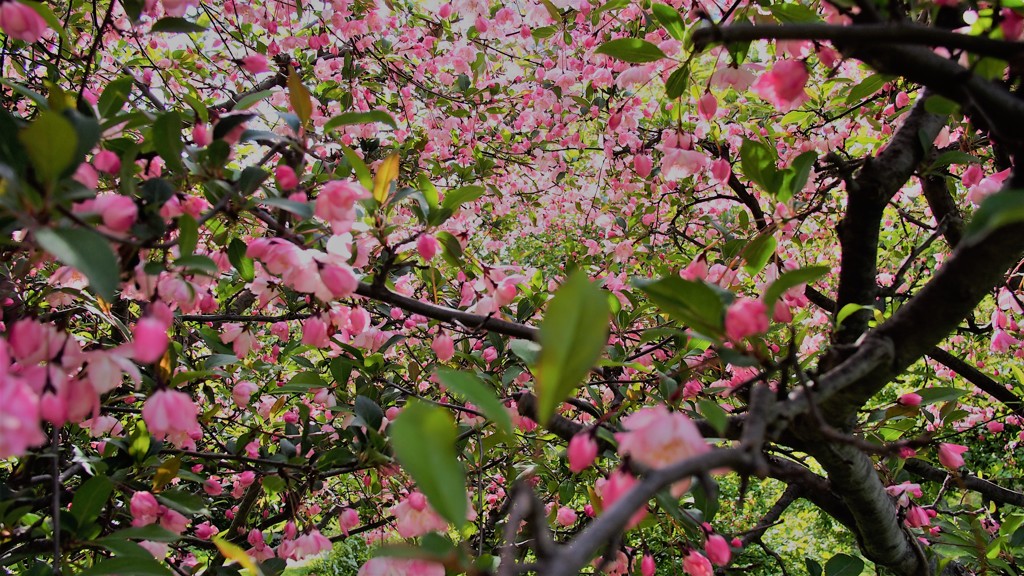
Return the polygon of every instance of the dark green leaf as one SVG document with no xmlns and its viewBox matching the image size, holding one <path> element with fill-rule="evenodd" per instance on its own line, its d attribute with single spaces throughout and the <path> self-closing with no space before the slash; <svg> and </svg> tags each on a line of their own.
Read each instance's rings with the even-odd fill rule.
<svg viewBox="0 0 1024 576">
<path fill-rule="evenodd" d="M 777 246 L 777 242 L 772 234 L 768 233 L 761 233 L 748 243 L 742 253 L 742 256 L 745 262 L 744 269 L 751 277 L 760 272 L 774 254 Z"/>
<path fill-rule="evenodd" d="M 432 507 L 443 517 L 460 528 L 466 524 L 468 502 L 465 484 L 465 472 L 455 450 L 457 431 L 451 415 L 443 408 L 429 405 L 417 400 L 411 400 L 391 425 L 389 431 L 395 455 L 403 467 L 415 481 L 420 490 L 426 495 Z"/>
<path fill-rule="evenodd" d="M 786 202 L 793 196 L 801 191 L 806 184 L 811 170 L 817 160 L 817 153 L 809 151 L 801 154 L 794 159 L 790 166 L 784 171 L 780 188 L 777 195 L 777 199 L 782 202 Z"/>
<path fill-rule="evenodd" d="M 75 157 L 78 145 L 78 136 L 72 123 L 61 114 L 48 110 L 41 111 L 35 121 L 19 132 L 19 140 L 24 146 L 37 175 L 41 180 L 49 182 L 57 179 L 66 169 L 70 168 Z"/>
<path fill-rule="evenodd" d="M 917 392 L 922 398 L 921 405 L 927 405 L 942 402 L 947 402 L 955 400 L 967 394 L 967 391 L 951 387 L 934 387 L 918 390 Z"/>
<path fill-rule="evenodd" d="M 584 273 L 576 272 L 558 289 L 548 307 L 540 328 L 539 340 L 541 348 L 535 371 L 538 402 L 537 413 L 539 423 L 546 424 L 560 405 L 584 379 L 607 345 L 608 323 L 610 312 L 606 293 L 588 279 Z"/>
<path fill-rule="evenodd" d="M 107 476 L 94 476 L 84 483 L 76 490 L 72 501 L 71 512 L 78 522 L 79 529 L 84 528 L 94 523 L 105 506 L 113 490 L 113 483 Z"/>
<path fill-rule="evenodd" d="M 178 244 L 181 256 L 188 256 L 193 254 L 198 242 L 198 223 L 193 217 L 187 214 L 182 214 L 178 219 L 179 236 L 178 237 Z"/>
<path fill-rule="evenodd" d="M 670 75 L 665 84 L 667 98 L 674 99 L 680 97 L 688 84 L 690 69 L 688 64 L 679 67 Z"/>
<path fill-rule="evenodd" d="M 864 561 L 858 558 L 844 554 L 836 554 L 826 563 L 824 572 L 825 576 L 859 576 L 864 568 Z"/>
<path fill-rule="evenodd" d="M 655 17 L 665 30 L 675 39 L 681 41 L 684 39 L 685 31 L 685 26 L 679 12 L 674 8 L 668 5 L 655 3 L 652 7 L 652 11 Z"/>
<path fill-rule="evenodd" d="M 134 85 L 134 78 L 130 76 L 123 76 L 112 81 L 107 84 L 97 102 L 97 106 L 101 117 L 106 118 L 114 116 L 121 110 L 127 99 Z"/>
<path fill-rule="evenodd" d="M 881 89 L 885 83 L 889 81 L 890 77 L 880 74 L 872 74 L 851 89 L 846 95 L 845 102 L 849 104 L 856 103 L 872 95 Z"/>
<path fill-rule="evenodd" d="M 698 281 L 689 281 L 676 276 L 669 276 L 656 281 L 639 281 L 635 283 L 660 309 L 674 319 L 709 337 L 718 337 L 724 332 L 724 305 L 718 294 L 705 283 Z"/>
<path fill-rule="evenodd" d="M 151 28 L 151 32 L 178 33 L 194 33 L 206 30 L 206 28 L 183 18 L 175 17 L 165 17 L 155 22 Z"/>
<path fill-rule="evenodd" d="M 172 490 L 166 490 L 156 495 L 156 497 L 161 503 L 186 515 L 201 514 L 209 514 L 202 497 L 177 489 Z"/>
<path fill-rule="evenodd" d="M 728 421 L 726 412 L 714 401 L 705 399 L 698 402 L 699 410 L 701 414 L 716 431 L 720 436 L 724 434 Z"/>
<path fill-rule="evenodd" d="M 805 558 L 805 566 L 809 575 L 810 576 L 822 576 L 823 570 L 820 564 L 816 561 L 810 558 Z"/>
<path fill-rule="evenodd" d="M 325 124 L 323 128 L 325 132 L 342 126 L 364 124 L 377 122 L 387 124 L 393 128 L 397 128 L 397 124 L 390 114 L 381 110 L 371 110 L 363 112 L 347 112 L 334 117 Z"/>
<path fill-rule="evenodd" d="M 814 9 L 802 4 L 790 3 L 783 4 L 772 4 L 769 8 L 776 19 L 783 23 L 815 22 L 821 20 Z"/>
<path fill-rule="evenodd" d="M 438 370 L 437 375 L 443 385 L 477 407 L 508 436 L 513 435 L 513 426 L 511 417 L 505 406 L 490 388 L 475 375 L 470 373 L 448 370 Z"/>
<path fill-rule="evenodd" d="M 294 201 L 282 198 L 274 197 L 259 199 L 258 202 L 265 205 L 276 207 L 292 213 L 304 219 L 308 219 L 312 217 L 313 213 L 312 207 L 307 203 Z"/>
<path fill-rule="evenodd" d="M 167 165 L 172 171 L 179 172 L 183 170 L 183 165 L 181 159 L 181 154 L 184 149 L 182 138 L 182 120 L 180 115 L 176 110 L 157 116 L 152 129 L 152 144 L 157 153 L 161 156 Z"/>
<path fill-rule="evenodd" d="M 974 240 L 998 228 L 1024 220 L 1024 190 L 1002 190 L 985 198 L 966 227 L 965 234 L 968 240 Z"/>
<path fill-rule="evenodd" d="M 269 172 L 258 167 L 247 167 L 242 171 L 238 181 L 238 192 L 244 196 L 250 195 L 258 189 L 266 179 L 270 176 Z"/>
<path fill-rule="evenodd" d="M 111 301 L 118 286 L 120 272 L 117 259 L 106 240 L 94 231 L 81 228 L 60 228 L 56 229 L 40 228 L 34 232 L 36 240 L 41 247 L 63 263 L 76 269 L 86 276 L 94 292 L 107 301 Z"/>
<path fill-rule="evenodd" d="M 741 165 L 745 176 L 756 183 L 764 190 L 773 196 L 777 194 L 780 183 L 780 177 L 776 166 L 777 158 L 776 151 L 763 143 L 748 139 L 744 139 L 740 149 Z"/>
<path fill-rule="evenodd" d="M 244 110 L 250 107 L 256 103 L 267 98 L 273 94 L 274 90 L 262 90 L 248 95 L 237 101 L 232 109 L 235 110 Z"/>
<path fill-rule="evenodd" d="M 127 557 L 116 557 L 103 560 L 91 567 L 75 573 L 79 576 L 95 576 L 132 574 L 134 576 L 173 576 L 174 574 L 166 565 L 150 556 L 149 558 Z"/>
<path fill-rule="evenodd" d="M 602 44 L 594 53 L 607 55 L 617 59 L 632 63 L 645 63 L 657 61 L 667 57 L 661 49 L 654 44 L 638 38 L 620 38 Z"/>
<path fill-rule="evenodd" d="M 229 260 L 238 272 L 241 279 L 246 282 L 251 282 L 254 278 L 254 261 L 250 258 L 246 257 L 247 246 L 244 242 L 237 238 L 233 238 L 230 243 L 227 251 Z"/>
</svg>

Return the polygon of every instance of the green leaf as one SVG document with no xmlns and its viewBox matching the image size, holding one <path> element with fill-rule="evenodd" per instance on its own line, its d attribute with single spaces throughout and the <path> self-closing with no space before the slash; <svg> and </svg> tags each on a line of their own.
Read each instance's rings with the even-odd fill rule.
<svg viewBox="0 0 1024 576">
<path fill-rule="evenodd" d="M 249 94 L 237 101 L 232 110 L 245 110 L 258 102 L 267 98 L 273 94 L 274 90 L 263 90 Z"/>
<path fill-rule="evenodd" d="M 816 561 L 810 558 L 805 558 L 805 566 L 809 575 L 810 576 L 822 576 L 823 569 L 820 564 Z"/>
<path fill-rule="evenodd" d="M 70 168 L 74 160 L 78 144 L 78 136 L 72 123 L 61 114 L 48 110 L 42 110 L 36 119 L 19 133 L 19 139 L 28 153 L 29 158 L 40 180 L 48 182 L 54 181 L 66 170 Z"/>
<path fill-rule="evenodd" d="M 775 18 L 781 23 L 789 23 L 812 22 L 821 21 L 815 10 L 802 4 L 789 3 L 783 4 L 778 4 L 772 4 L 769 8 Z"/>
<path fill-rule="evenodd" d="M 849 104 L 858 102 L 878 92 L 891 77 L 880 74 L 872 74 L 851 89 L 846 95 L 845 102 Z"/>
<path fill-rule="evenodd" d="M 180 115 L 176 110 L 157 116 L 152 129 L 152 144 L 157 153 L 161 156 L 169 168 L 176 172 L 184 171 L 181 159 L 181 154 L 184 149 L 184 144 L 182 140 L 182 120 Z"/>
<path fill-rule="evenodd" d="M 187 214 L 183 214 L 178 219 L 179 234 L 178 239 L 179 253 L 183 256 L 188 256 L 193 254 L 198 242 L 198 223 L 193 217 Z"/>
<path fill-rule="evenodd" d="M 748 243 L 742 252 L 742 256 L 745 262 L 744 269 L 750 276 L 754 276 L 762 270 L 774 254 L 777 246 L 777 242 L 772 234 L 768 233 L 761 233 Z"/>
<path fill-rule="evenodd" d="M 239 360 L 237 356 L 230 354 L 211 354 L 205 358 L 203 365 L 205 370 L 211 370 L 215 368 L 231 365 Z"/>
<path fill-rule="evenodd" d="M 76 269 L 86 276 L 93 291 L 105 300 L 112 301 L 120 280 L 119 276 L 120 272 L 117 259 L 107 241 L 97 233 L 83 228 L 39 228 L 34 233 L 36 240 L 40 246 L 63 263 Z"/>
<path fill-rule="evenodd" d="M 514 354 L 525 362 L 527 366 L 531 366 L 535 364 L 539 356 L 540 349 L 540 345 L 530 340 L 516 339 L 510 343 L 508 347 Z"/>
<path fill-rule="evenodd" d="M 313 209 L 310 204 L 276 197 L 268 197 L 270 198 L 259 199 L 258 203 L 279 208 L 292 213 L 304 219 L 310 219 L 313 215 Z"/>
<path fill-rule="evenodd" d="M 972 241 L 998 228 L 1024 220 L 1024 190 L 1002 190 L 985 198 L 966 227 L 965 232 L 966 239 Z"/>
<path fill-rule="evenodd" d="M 105 559 L 84 570 L 75 573 L 79 576 L 98 576 L 131 574 L 135 576 L 171 576 L 175 574 L 164 564 L 156 560 L 151 556 L 147 558 L 129 556 Z"/>
<path fill-rule="evenodd" d="M 859 558 L 843 554 L 836 554 L 826 563 L 824 572 L 825 576 L 859 576 L 864 568 L 864 562 Z"/>
<path fill-rule="evenodd" d="M 371 191 L 373 187 L 373 178 L 368 168 L 362 158 L 352 149 L 345 145 L 341 145 L 342 150 L 345 157 L 355 173 L 361 185 Z"/>
<path fill-rule="evenodd" d="M 153 24 L 151 28 L 151 32 L 176 33 L 195 33 L 205 31 L 207 28 L 179 17 L 166 17 L 160 19 Z"/>
<path fill-rule="evenodd" d="M 155 495 L 158 500 L 165 505 L 186 515 L 201 514 L 209 514 L 202 497 L 183 491 L 185 490 L 174 489 L 176 490 L 167 490 Z"/>
<path fill-rule="evenodd" d="M 740 149 L 741 165 L 745 176 L 756 183 L 763 189 L 774 197 L 777 193 L 780 183 L 780 176 L 776 166 L 777 156 L 776 151 L 763 143 L 748 139 L 744 139 Z"/>
<path fill-rule="evenodd" d="M 671 99 L 676 99 L 682 95 L 689 81 L 690 69 L 689 65 L 686 64 L 679 67 L 670 75 L 665 84 L 666 92 L 666 96 Z"/>
<path fill-rule="evenodd" d="M 247 246 L 244 242 L 237 238 L 233 238 L 229 244 L 227 253 L 230 262 L 238 272 L 241 279 L 246 282 L 251 282 L 254 278 L 254 264 L 253 259 L 246 257 Z"/>
<path fill-rule="evenodd" d="M 113 490 L 113 483 L 107 476 L 94 476 L 81 485 L 76 491 L 72 500 L 71 513 L 76 519 L 80 529 L 92 525 L 97 519 L 104 508 Z"/>
<path fill-rule="evenodd" d="M 535 371 L 538 402 L 537 413 L 539 423 L 546 424 L 559 406 L 585 377 L 602 353 L 607 343 L 608 323 L 610 312 L 606 295 L 596 284 L 590 282 L 583 272 L 576 272 L 558 289 L 550 303 L 540 327 L 539 340 L 541 348 Z"/>
<path fill-rule="evenodd" d="M 938 156 L 933 162 L 930 167 L 932 169 L 939 168 L 955 164 L 960 165 L 974 163 L 978 164 L 983 163 L 981 159 L 977 157 L 958 150 L 950 150 Z"/>
<path fill-rule="evenodd" d="M 769 311 L 773 310 L 774 303 L 788 290 L 802 284 L 809 283 L 827 274 L 830 269 L 828 266 L 810 266 L 783 273 L 766 291 L 764 297 L 764 301 Z"/>
<path fill-rule="evenodd" d="M 463 204 L 480 198 L 486 191 L 483 186 L 474 185 L 470 185 L 451 190 L 446 193 L 444 199 L 441 203 L 441 207 L 449 209 L 453 211 Z"/>
<path fill-rule="evenodd" d="M 930 95 L 925 101 L 924 107 L 927 112 L 938 115 L 954 115 L 959 109 L 959 104 L 954 101 L 939 95 Z"/>
<path fill-rule="evenodd" d="M 638 38 L 620 38 L 604 43 L 596 50 L 595 54 L 604 54 L 620 60 L 632 63 L 645 63 L 652 62 L 667 58 L 663 51 L 654 44 Z"/>
<path fill-rule="evenodd" d="M 344 113 L 334 117 L 325 124 L 323 128 L 325 132 L 342 126 L 364 124 L 377 122 L 387 124 L 393 128 L 397 128 L 397 124 L 390 114 L 381 110 L 372 110 L 363 112 L 352 112 Z"/>
<path fill-rule="evenodd" d="M 686 280 L 674 275 L 655 281 L 642 280 L 634 283 L 664 312 L 674 319 L 707 336 L 715 338 L 721 336 L 724 330 L 724 305 L 717 292 L 703 282 Z"/>
<path fill-rule="evenodd" d="M 921 404 L 926 405 L 956 400 L 967 394 L 967 391 L 951 387 L 932 387 L 919 390 L 917 392 L 921 397 Z"/>
<path fill-rule="evenodd" d="M 859 311 L 872 308 L 871 306 L 867 306 L 854 303 L 848 303 L 838 313 L 835 320 L 835 324 L 837 329 L 841 326 L 842 322 L 851 315 Z"/>
<path fill-rule="evenodd" d="M 313 106 L 312 103 L 312 97 L 309 91 L 302 82 L 295 70 L 290 68 L 287 80 L 287 85 L 289 92 L 289 100 L 295 113 L 300 120 L 304 127 L 309 121 L 312 115 Z"/>
<path fill-rule="evenodd" d="M 135 81 L 133 77 L 129 76 L 123 76 L 108 83 L 105 87 L 97 102 L 97 106 L 102 118 L 108 118 L 116 115 L 122 108 L 132 90 Z"/>
<path fill-rule="evenodd" d="M 428 499 L 432 507 L 443 517 L 461 529 L 466 523 L 468 502 L 465 484 L 466 479 L 463 467 L 456 454 L 455 446 L 457 431 L 454 421 L 448 411 L 440 407 L 432 406 L 417 400 L 410 400 L 390 427 L 389 432 L 395 454 L 402 466 L 410 475 Z"/>
<path fill-rule="evenodd" d="M 676 9 L 664 4 L 656 3 L 652 5 L 652 11 L 655 18 L 672 37 L 680 41 L 684 40 L 685 30 L 685 26 L 679 13 Z"/>
<path fill-rule="evenodd" d="M 271 174 L 262 168 L 250 166 L 243 170 L 238 179 L 237 189 L 240 194 L 244 196 L 248 196 L 255 192 Z"/>
<path fill-rule="evenodd" d="M 476 406 L 491 420 L 496 424 L 503 433 L 509 436 L 513 435 L 513 426 L 511 417 L 505 406 L 488 386 L 475 375 L 468 372 L 463 372 L 448 370 L 438 370 L 437 375 L 442 384 L 455 393 Z"/>
<path fill-rule="evenodd" d="M 706 399 L 698 401 L 698 405 L 700 413 L 708 422 L 720 435 L 724 435 L 728 422 L 728 417 L 725 411 L 714 401 Z"/>
<path fill-rule="evenodd" d="M 810 172 L 818 158 L 817 154 L 812 151 L 808 151 L 801 154 L 795 158 L 789 167 L 783 171 L 783 175 L 781 185 L 776 197 L 780 202 L 785 202 L 803 189 L 807 182 Z"/>
</svg>

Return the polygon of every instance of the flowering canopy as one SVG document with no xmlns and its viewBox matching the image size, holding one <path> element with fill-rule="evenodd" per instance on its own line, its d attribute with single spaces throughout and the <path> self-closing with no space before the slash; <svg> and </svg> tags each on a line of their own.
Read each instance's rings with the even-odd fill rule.
<svg viewBox="0 0 1024 576">
<path fill-rule="evenodd" d="M 895 574 L 1019 573 L 1024 552 L 1024 497 L 1017 451 L 1024 423 L 1020 333 L 1024 204 L 1016 161 L 1023 152 L 1024 104 L 1018 97 L 1024 18 L 1017 4 L 980 2 L 515 0 L 511 2 L 102 0 L 0 0 L 0 226 L 0 570 L 30 574 L 271 574 L 353 537 L 381 547 L 358 571 L 365 575 L 652 573 L 703 575 L 734 565 L 774 575 L 798 563 L 814 574 L 858 574 L 868 563 Z M 810 555 L 772 549 L 773 534 L 804 522 L 811 508 L 848 535 Z"/>
</svg>

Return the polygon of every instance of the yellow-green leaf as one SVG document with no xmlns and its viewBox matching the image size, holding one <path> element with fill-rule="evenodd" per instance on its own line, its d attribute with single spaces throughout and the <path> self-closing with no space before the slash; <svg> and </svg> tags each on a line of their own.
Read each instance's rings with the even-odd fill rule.
<svg viewBox="0 0 1024 576">
<path fill-rule="evenodd" d="M 290 102 L 295 113 L 299 118 L 303 127 L 308 123 L 312 115 L 312 97 L 309 91 L 304 85 L 294 69 L 289 69 L 289 73 L 287 81 Z"/>
<path fill-rule="evenodd" d="M 241 566 L 255 575 L 262 576 L 262 572 L 249 555 L 243 549 L 238 546 L 233 544 L 218 536 L 214 536 L 213 541 L 221 553 L 226 559 L 238 562 Z"/>
<path fill-rule="evenodd" d="M 33 122 L 19 133 L 19 139 L 28 153 L 29 158 L 39 178 L 44 181 L 55 181 L 73 162 L 78 143 L 78 136 L 71 122 L 60 114 L 49 110 L 43 110 Z"/>
<path fill-rule="evenodd" d="M 373 198 L 380 204 L 384 204 L 392 183 L 397 179 L 399 174 L 400 160 L 399 154 L 393 154 L 383 161 L 374 179 Z"/>
</svg>

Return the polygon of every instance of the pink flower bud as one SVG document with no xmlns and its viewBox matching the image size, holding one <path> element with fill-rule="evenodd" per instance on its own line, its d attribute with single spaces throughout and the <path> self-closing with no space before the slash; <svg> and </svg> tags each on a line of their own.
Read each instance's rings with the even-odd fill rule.
<svg viewBox="0 0 1024 576">
<path fill-rule="evenodd" d="M 93 159 L 93 166 L 101 172 L 109 174 L 116 174 L 120 169 L 121 161 L 118 155 L 112 151 L 102 150 L 95 155 Z"/>
<path fill-rule="evenodd" d="M 653 166 L 653 159 L 648 155 L 635 155 L 633 158 L 633 165 L 635 173 L 639 176 L 646 178 L 651 174 Z"/>
<path fill-rule="evenodd" d="M 425 495 L 418 491 L 410 493 L 408 500 L 409 506 L 414 510 L 421 512 L 426 508 L 427 502 Z"/>
<path fill-rule="evenodd" d="M 719 182 L 724 182 L 728 181 L 731 174 L 731 165 L 726 159 L 717 159 L 711 162 L 711 172 L 714 179 Z"/>
<path fill-rule="evenodd" d="M 767 332 L 769 325 L 766 306 L 762 301 L 746 298 L 738 298 L 729 307 L 726 314 L 725 323 L 726 334 L 730 340 L 739 341 L 747 337 Z"/>
<path fill-rule="evenodd" d="M 416 245 L 418 253 L 423 260 L 427 262 L 431 261 L 436 255 L 439 247 L 439 243 L 433 235 L 423 234 L 417 240 Z"/>
<path fill-rule="evenodd" d="M 709 120 L 715 116 L 718 108 L 718 102 L 714 95 L 710 92 L 706 92 L 698 101 L 698 112 L 702 118 Z"/>
<path fill-rule="evenodd" d="M 223 492 L 223 486 L 217 481 L 213 479 L 207 479 L 204 483 L 203 487 L 205 492 L 209 495 L 215 497 L 221 495 Z"/>
<path fill-rule="evenodd" d="M 711 534 L 707 539 L 705 546 L 705 551 L 708 558 L 714 565 L 721 566 L 727 565 L 731 559 L 731 551 L 729 545 L 723 536 L 716 534 Z"/>
<path fill-rule="evenodd" d="M 918 394 L 914 393 L 908 393 L 899 397 L 897 401 L 900 405 L 911 407 L 920 405 L 922 401 L 922 397 Z"/>
<path fill-rule="evenodd" d="M 33 43 L 39 40 L 48 29 L 46 22 L 33 8 L 17 1 L 8 0 L 0 3 L 0 28 L 10 37 L 29 43 Z"/>
<path fill-rule="evenodd" d="M 454 343 L 452 338 L 447 333 L 441 332 L 436 336 L 431 344 L 432 351 L 436 354 L 439 361 L 446 362 L 450 360 L 454 355 Z"/>
<path fill-rule="evenodd" d="M 167 325 L 153 317 L 144 317 L 138 321 L 133 331 L 133 355 L 136 361 L 146 364 L 153 363 L 162 358 L 168 347 L 170 342 L 167 332 Z"/>
<path fill-rule="evenodd" d="M 359 525 L 360 519 L 357 510 L 350 508 L 344 508 L 339 516 L 339 526 L 344 534 L 348 535 L 349 531 Z"/>
<path fill-rule="evenodd" d="M 589 433 L 582 432 L 577 434 L 570 440 L 567 451 L 570 471 L 577 473 L 589 467 L 594 461 L 598 453 L 598 446 L 596 442 Z"/>
<path fill-rule="evenodd" d="M 202 123 L 197 123 L 192 130 L 192 138 L 195 145 L 199 147 L 204 147 L 210 144 L 211 138 L 207 125 Z"/>
<path fill-rule="evenodd" d="M 575 524 L 577 520 L 577 515 L 575 511 L 568 507 L 563 506 L 558 509 L 556 516 L 556 521 L 560 526 L 569 527 Z"/>
<path fill-rule="evenodd" d="M 656 573 L 656 564 L 654 558 L 650 555 L 644 555 L 641 561 L 641 576 L 654 576 Z"/>
<path fill-rule="evenodd" d="M 291 190 L 296 188 L 299 184 L 299 180 L 294 170 L 290 166 L 284 165 L 278 165 L 275 169 L 274 173 L 277 184 L 283 190 Z"/>
<path fill-rule="evenodd" d="M 268 62 L 266 56 L 257 53 L 245 56 L 241 62 L 243 69 L 252 74 L 257 74 L 269 71 Z"/>
<path fill-rule="evenodd" d="M 348 266 L 326 265 L 320 272 L 322 282 L 335 298 L 344 298 L 354 294 L 358 286 L 359 282 L 352 270 Z"/>
<path fill-rule="evenodd" d="M 941 464 L 945 467 L 952 470 L 956 470 L 965 464 L 962 454 L 969 449 L 965 446 L 946 443 L 942 443 L 939 447 L 938 452 L 938 458 Z"/>
<path fill-rule="evenodd" d="M 93 209 L 100 214 L 106 227 L 115 232 L 127 232 L 137 220 L 138 210 L 133 200 L 129 197 L 118 194 L 104 194 L 96 197 L 93 204 Z"/>
</svg>

